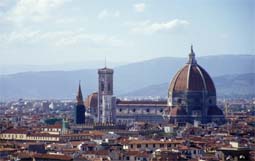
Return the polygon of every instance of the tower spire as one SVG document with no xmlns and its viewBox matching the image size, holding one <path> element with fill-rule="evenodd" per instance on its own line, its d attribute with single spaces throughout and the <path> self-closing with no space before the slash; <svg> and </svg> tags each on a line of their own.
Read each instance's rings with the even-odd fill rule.
<svg viewBox="0 0 255 161">
<path fill-rule="evenodd" d="M 193 50 L 193 46 L 191 43 L 191 50 L 189 54 L 189 59 L 188 64 L 196 64 L 195 54 Z"/>
<path fill-rule="evenodd" d="M 84 105 L 83 100 L 82 92 L 80 83 L 80 79 L 79 82 L 78 92 L 76 97 L 77 103 L 77 105 Z"/>
<path fill-rule="evenodd" d="M 105 68 L 107 68 L 107 64 L 106 57 L 105 55 Z"/>
</svg>

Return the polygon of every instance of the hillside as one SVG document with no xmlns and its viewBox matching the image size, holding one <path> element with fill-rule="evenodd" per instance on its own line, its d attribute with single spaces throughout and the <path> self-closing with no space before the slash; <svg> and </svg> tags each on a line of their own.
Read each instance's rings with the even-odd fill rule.
<svg viewBox="0 0 255 161">
<path fill-rule="evenodd" d="M 81 80 L 84 96 L 92 92 L 97 90 L 97 69 L 83 69 L 85 70 L 65 71 L 55 71 L 33 72 L 27 72 L 8 75 L 0 75 L 0 99 L 3 100 L 8 99 L 29 98 L 38 99 L 49 98 L 60 99 L 65 98 L 74 99 L 77 91 L 78 81 Z M 114 91 L 116 96 L 132 92 L 139 89 L 145 88 L 152 85 L 158 85 L 171 80 L 173 76 L 186 62 L 188 58 L 180 58 L 167 57 L 163 58 L 159 58 L 125 65 L 114 68 Z M 226 75 L 230 75 L 250 73 L 255 73 L 255 55 L 222 55 L 220 56 L 214 56 L 198 57 L 197 60 L 199 64 L 208 71 L 212 77 L 215 77 L 215 81 L 217 81 L 217 76 Z M 219 87 L 224 86 L 224 84 L 219 83 Z M 225 77 L 223 81 L 228 81 Z M 242 84 L 242 81 L 237 83 Z M 228 82 L 231 84 L 231 81 Z"/>
<path fill-rule="evenodd" d="M 213 78 L 217 91 L 217 95 L 220 97 L 255 97 L 255 73 L 249 73 L 245 74 L 239 74 L 227 75 L 216 77 Z M 171 82 L 167 83 L 164 83 L 156 85 L 153 85 L 130 92 L 122 95 L 123 96 L 143 97 L 154 96 L 152 97 L 158 96 L 163 97 L 167 97 L 168 88 L 170 83 Z"/>
</svg>

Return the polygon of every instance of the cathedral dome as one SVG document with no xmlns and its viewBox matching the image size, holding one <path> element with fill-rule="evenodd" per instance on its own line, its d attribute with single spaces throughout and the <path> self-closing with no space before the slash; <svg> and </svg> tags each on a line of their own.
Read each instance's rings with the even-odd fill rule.
<svg viewBox="0 0 255 161">
<path fill-rule="evenodd" d="M 172 80 L 169 89 L 169 93 L 177 92 L 190 91 L 206 91 L 212 93 L 216 93 L 215 87 L 213 82 L 211 78 L 207 72 L 200 66 L 197 63 L 195 59 L 195 54 L 194 54 L 192 46 L 191 47 L 191 52 L 189 55 L 189 60 L 185 66 L 179 70 Z"/>
<path fill-rule="evenodd" d="M 85 107 L 88 108 L 97 108 L 98 104 L 98 93 L 94 92 L 96 93 L 93 93 L 87 97 L 87 99 L 85 101 Z"/>
<path fill-rule="evenodd" d="M 189 59 L 187 63 L 178 71 L 172 80 L 169 87 L 168 94 L 168 105 L 170 108 L 170 122 L 182 121 L 187 122 L 193 123 L 195 120 L 200 121 L 203 123 L 213 122 L 224 123 L 224 116 L 221 110 L 217 107 L 217 103 L 216 90 L 213 81 L 210 76 L 201 66 L 197 64 L 192 46 L 191 47 L 191 51 L 189 55 Z"/>
</svg>

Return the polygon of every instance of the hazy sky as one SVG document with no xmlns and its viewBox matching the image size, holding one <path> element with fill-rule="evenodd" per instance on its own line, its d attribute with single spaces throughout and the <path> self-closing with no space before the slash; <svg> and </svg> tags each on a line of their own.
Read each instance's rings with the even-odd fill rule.
<svg viewBox="0 0 255 161">
<path fill-rule="evenodd" d="M 194 46 L 194 50 L 198 56 L 221 54 L 255 54 L 255 0 L 0 0 L 0 64 L 37 64 L 41 65 L 52 64 L 60 64 L 68 62 L 76 62 L 100 60 L 104 60 L 105 55 L 109 61 L 131 62 L 165 56 L 182 57 L 187 56 L 191 42 Z"/>
</svg>

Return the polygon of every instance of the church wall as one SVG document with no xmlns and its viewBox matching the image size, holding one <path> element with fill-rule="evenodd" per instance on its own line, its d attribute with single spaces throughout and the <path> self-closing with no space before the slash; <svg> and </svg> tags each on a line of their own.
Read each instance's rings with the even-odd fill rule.
<svg viewBox="0 0 255 161">
<path fill-rule="evenodd" d="M 124 122 L 132 121 L 132 122 L 136 121 L 153 122 L 162 122 L 163 120 L 163 113 L 165 109 L 168 106 L 164 105 L 160 106 L 154 105 L 156 106 L 143 104 L 137 105 L 118 105 L 117 103 L 116 108 L 116 121 L 117 123 L 121 122 L 125 123 Z"/>
</svg>

